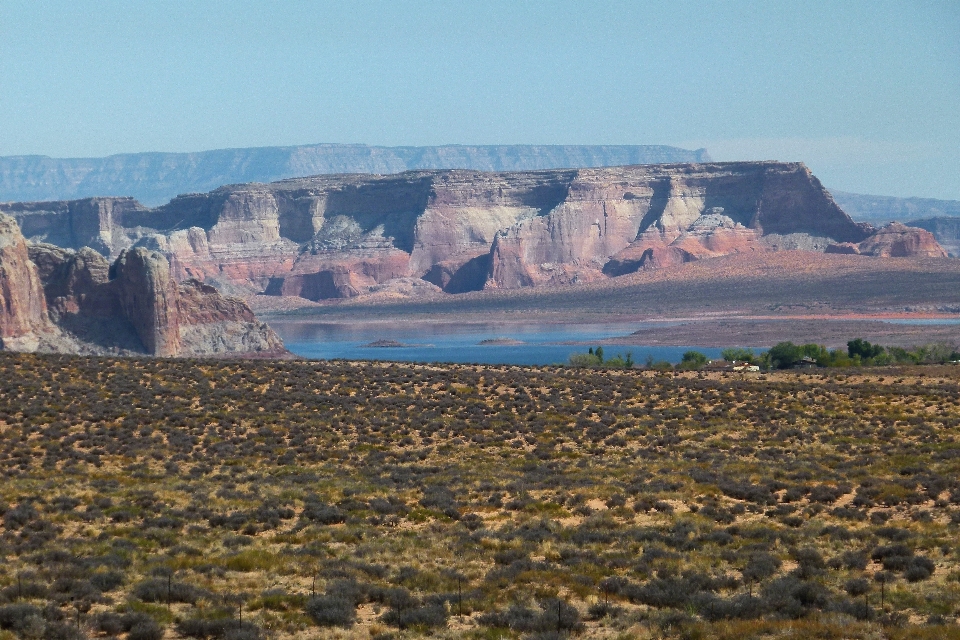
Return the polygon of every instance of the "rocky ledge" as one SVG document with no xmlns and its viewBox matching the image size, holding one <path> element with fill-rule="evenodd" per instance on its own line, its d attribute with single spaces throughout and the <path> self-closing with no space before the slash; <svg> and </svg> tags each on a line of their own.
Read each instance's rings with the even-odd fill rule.
<svg viewBox="0 0 960 640">
<path fill-rule="evenodd" d="M 14 219 L 0 213 L 0 348 L 8 350 L 89 353 L 149 354 L 159 356 L 283 356 L 287 354 L 279 338 L 268 326 L 258 321 L 243 300 L 222 296 L 216 289 L 195 280 L 175 281 L 168 260 L 162 254 L 143 248 L 124 249 L 112 264 L 100 253 L 88 247 L 72 250 L 53 245 L 26 243 Z"/>
<path fill-rule="evenodd" d="M 372 295 L 405 288 L 419 295 L 429 291 L 409 284 L 416 281 L 448 293 L 594 281 L 729 254 L 797 249 L 885 256 L 946 256 L 927 231 L 901 226 L 880 229 L 852 220 L 802 163 L 736 162 L 656 165 L 514 172 L 414 171 L 390 175 L 323 175 L 264 184 L 231 185 L 203 194 L 183 195 L 156 209 L 148 209 L 131 200 L 102 198 L 69 202 L 0 204 L 0 210 L 15 216 L 30 239 L 78 249 L 83 242 L 114 259 L 134 247 L 153 250 L 169 260 L 171 277 L 180 283 L 192 278 L 236 295 L 296 296 L 314 301 Z"/>
</svg>

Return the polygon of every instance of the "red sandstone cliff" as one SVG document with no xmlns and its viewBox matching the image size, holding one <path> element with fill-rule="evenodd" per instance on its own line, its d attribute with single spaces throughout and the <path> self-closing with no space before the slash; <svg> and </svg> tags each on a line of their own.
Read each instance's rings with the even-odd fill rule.
<svg viewBox="0 0 960 640">
<path fill-rule="evenodd" d="M 804 165 L 798 163 L 737 162 L 493 173 L 473 171 L 415 171 L 391 175 L 325 175 L 270 183 L 226 186 L 207 194 L 187 194 L 151 211 L 119 199 L 105 218 L 105 205 L 49 203 L 0 205 L 15 214 L 37 239 L 52 238 L 53 210 L 68 212 L 73 226 L 100 224 L 99 239 L 111 238 L 110 255 L 134 245 L 158 251 L 169 259 L 171 279 L 182 281 L 194 278 L 234 293 L 301 296 L 312 300 L 360 296 L 402 279 L 421 278 L 449 292 L 598 280 L 635 271 L 735 253 L 792 249 L 843 251 L 847 244 L 872 255 L 938 255 L 938 244 L 912 230 L 879 231 L 851 220 Z"/>
</svg>

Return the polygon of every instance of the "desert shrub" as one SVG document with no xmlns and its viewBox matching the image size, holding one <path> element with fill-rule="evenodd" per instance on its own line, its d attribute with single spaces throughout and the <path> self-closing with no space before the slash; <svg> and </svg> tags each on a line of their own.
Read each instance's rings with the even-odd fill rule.
<svg viewBox="0 0 960 640">
<path fill-rule="evenodd" d="M 507 629 L 520 632 L 532 633 L 554 631 L 558 629 L 567 631 L 580 632 L 584 627 L 579 611 L 574 607 L 563 601 L 553 598 L 539 602 L 540 612 L 522 605 L 515 604 L 504 610 L 484 613 L 477 619 L 482 626 Z"/>
<path fill-rule="evenodd" d="M 123 615 L 110 611 L 96 613 L 90 620 L 91 627 L 96 631 L 109 636 L 115 636 L 130 630 L 134 623 L 128 623 L 131 614 Z M 146 614 L 132 614 L 141 617 L 147 618 Z"/>
<path fill-rule="evenodd" d="M 28 522 L 39 517 L 38 512 L 32 504 L 27 502 L 20 504 L 15 508 L 6 512 L 3 517 L 4 525 L 8 530 L 20 529 Z"/>
<path fill-rule="evenodd" d="M 45 627 L 43 633 L 43 640 L 84 640 L 87 638 L 83 633 L 75 624 L 71 624 L 60 622 L 48 622 Z"/>
<path fill-rule="evenodd" d="M 510 565 L 516 562 L 529 559 L 529 554 L 521 549 L 508 548 L 495 553 L 493 557 L 495 563 L 501 565 Z"/>
<path fill-rule="evenodd" d="M 162 629 L 153 619 L 147 619 L 139 622 L 130 628 L 128 633 L 127 640 L 161 640 L 164 634 Z"/>
<path fill-rule="evenodd" d="M 908 540 L 912 535 L 909 530 L 897 527 L 889 526 L 884 526 L 876 528 L 876 534 L 879 536 L 894 542 L 902 542 Z M 909 550 L 908 553 L 897 555 L 910 555 Z"/>
<path fill-rule="evenodd" d="M 132 593 L 135 597 L 145 602 L 155 602 L 164 603 L 170 601 L 191 604 L 195 604 L 198 599 L 203 596 L 203 591 L 187 583 L 157 579 L 150 579 L 138 584 L 133 588 Z"/>
<path fill-rule="evenodd" d="M 54 582 L 50 590 L 62 598 L 68 598 L 72 600 L 97 601 L 102 599 L 102 592 L 87 580 L 78 580 L 67 578 L 60 578 Z"/>
<path fill-rule="evenodd" d="M 621 607 L 605 601 L 599 601 L 590 605 L 588 609 L 588 619 L 595 621 L 600 620 L 606 617 L 615 618 L 622 616 L 626 611 Z"/>
<path fill-rule="evenodd" d="M 31 580 L 21 581 L 17 584 L 10 585 L 0 590 L 0 598 L 5 601 L 13 601 L 22 598 L 27 598 L 42 599 L 48 597 L 48 589 L 44 584 Z"/>
<path fill-rule="evenodd" d="M 469 513 L 461 517 L 460 521 L 469 531 L 475 531 L 483 526 L 483 518 L 475 513 Z"/>
<path fill-rule="evenodd" d="M 844 585 L 844 590 L 850 595 L 855 597 L 862 595 L 868 592 L 870 587 L 868 580 L 862 577 L 857 578 L 853 578 L 847 581 Z"/>
<path fill-rule="evenodd" d="M 849 488 L 843 487 L 824 485 L 818 485 L 811 489 L 809 496 L 810 502 L 829 503 L 833 503 L 837 500 L 849 490 Z"/>
<path fill-rule="evenodd" d="M 920 556 L 915 556 L 909 559 L 906 569 L 904 573 L 904 578 L 911 582 L 919 582 L 927 579 L 935 572 L 935 565 L 933 561 L 928 558 Z"/>
<path fill-rule="evenodd" d="M 355 605 L 365 601 L 370 597 L 371 590 L 377 590 L 368 584 L 359 582 L 351 578 L 349 579 L 339 579 L 329 582 L 325 593 L 329 596 L 341 597 L 351 602 Z"/>
<path fill-rule="evenodd" d="M 448 487 L 430 486 L 424 489 L 424 494 L 419 502 L 421 506 L 438 510 L 443 511 L 450 509 L 455 509 L 458 507 L 454 494 Z"/>
<path fill-rule="evenodd" d="M 68 512 L 73 510 L 82 503 L 80 500 L 74 497 L 61 495 L 56 497 L 51 501 L 51 505 L 55 510 L 63 512 Z"/>
<path fill-rule="evenodd" d="M 826 587 L 817 582 L 798 579 L 796 576 L 791 575 L 774 580 L 763 589 L 762 596 L 766 602 L 765 607 L 781 616 L 791 618 L 800 618 L 815 610 L 823 609 L 829 603 L 830 594 Z"/>
<path fill-rule="evenodd" d="M 318 501 L 314 502 L 313 501 L 305 503 L 301 517 L 311 521 L 326 525 L 339 524 L 346 521 L 346 514 L 337 507 Z"/>
<path fill-rule="evenodd" d="M 124 581 L 124 574 L 118 571 L 95 572 L 90 578 L 90 583 L 102 592 L 109 592 L 123 585 Z"/>
<path fill-rule="evenodd" d="M 759 582 L 775 574 L 780 568 L 782 564 L 779 558 L 767 553 L 760 552 L 751 555 L 746 564 L 742 572 L 743 579 L 748 582 Z"/>
<path fill-rule="evenodd" d="M 41 619 L 41 610 L 34 605 L 23 603 L 17 603 L 0 606 L 0 629 L 8 630 L 12 630 L 19 633 L 25 630 L 29 625 L 31 618 Z"/>
<path fill-rule="evenodd" d="M 228 535 L 223 537 L 222 544 L 226 547 L 232 549 L 252 545 L 254 541 L 254 537 L 247 535 Z"/>
<path fill-rule="evenodd" d="M 383 622 L 401 629 L 414 628 L 432 628 L 446 626 L 448 615 L 446 607 L 440 604 L 428 604 L 406 608 L 392 608 L 382 616 Z"/>
<path fill-rule="evenodd" d="M 791 555 L 798 565 L 794 572 L 801 580 L 806 580 L 820 574 L 826 568 L 826 564 L 821 554 L 815 548 L 802 548 L 791 551 Z"/>
<path fill-rule="evenodd" d="M 247 621 L 241 623 L 233 619 L 217 619 L 189 618 L 177 623 L 176 630 L 180 635 L 199 640 L 207 640 L 211 638 L 222 638 L 226 640 L 256 640 L 262 636 L 259 626 Z"/>
<path fill-rule="evenodd" d="M 245 622 L 241 625 L 230 625 L 226 630 L 223 636 L 224 640 L 261 640 L 263 635 L 259 627 L 250 623 Z"/>
<path fill-rule="evenodd" d="M 417 607 L 422 603 L 407 589 L 402 587 L 383 587 L 372 585 L 366 586 L 366 597 L 371 601 L 380 603 L 399 610 Z"/>
<path fill-rule="evenodd" d="M 630 582 L 626 578 L 619 576 L 610 576 L 601 580 L 598 585 L 601 593 L 612 595 L 620 594 L 623 590 Z"/>
<path fill-rule="evenodd" d="M 356 620 L 356 609 L 354 601 L 346 597 L 334 595 L 325 595 L 312 598 L 306 603 L 305 612 L 320 626 L 352 627 Z"/>
<path fill-rule="evenodd" d="M 237 531 L 246 525 L 250 520 L 250 516 L 243 512 L 234 512 L 227 514 L 214 514 L 208 517 L 208 522 L 211 527 L 219 527 L 228 528 Z"/>
<path fill-rule="evenodd" d="M 746 594 L 739 594 L 730 598 L 721 598 L 711 593 L 701 592 L 692 599 L 692 607 L 706 619 L 712 621 L 731 619 L 751 619 L 760 617 L 768 611 L 769 605 L 761 598 Z"/>
</svg>

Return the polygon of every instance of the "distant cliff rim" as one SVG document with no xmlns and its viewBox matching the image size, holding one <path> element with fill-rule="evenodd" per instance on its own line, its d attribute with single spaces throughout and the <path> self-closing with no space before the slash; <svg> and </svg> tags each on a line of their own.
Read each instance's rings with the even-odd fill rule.
<svg viewBox="0 0 960 640">
<path fill-rule="evenodd" d="M 99 158 L 53 158 L 45 156 L 0 156 L 0 201 L 37 201 L 68 200 L 96 196 L 130 196 L 149 206 L 161 205 L 179 194 L 207 192 L 226 184 L 265 182 L 310 175 L 353 173 L 391 174 L 416 169 L 470 169 L 486 171 L 513 171 L 670 163 L 698 163 L 711 161 L 706 149 L 690 150 L 667 146 L 645 145 L 462 145 L 385 147 L 357 144 L 316 144 L 303 146 L 226 149 L 186 153 L 151 152 L 122 154 Z"/>
</svg>

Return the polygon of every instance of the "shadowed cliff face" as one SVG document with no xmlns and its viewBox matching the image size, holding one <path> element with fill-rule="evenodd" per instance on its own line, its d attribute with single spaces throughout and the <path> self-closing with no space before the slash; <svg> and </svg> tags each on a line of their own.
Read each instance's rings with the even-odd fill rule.
<svg viewBox="0 0 960 640">
<path fill-rule="evenodd" d="M 804 165 L 798 163 L 742 162 L 728 163 L 655 165 L 500 173 L 472 171 L 414 171 L 391 175 L 324 175 L 270 183 L 226 186 L 209 193 L 181 196 L 157 209 L 147 210 L 125 199 L 108 208 L 104 203 L 37 203 L 0 205 L 15 214 L 38 240 L 55 238 L 54 227 L 68 218 L 86 237 L 97 237 L 109 256 L 135 245 L 157 251 L 169 260 L 172 280 L 198 279 L 242 294 L 294 295 L 314 300 L 355 297 L 402 278 L 422 278 L 451 294 L 487 288 L 515 288 L 552 283 L 587 282 L 637 271 L 733 253 L 800 248 L 818 250 L 865 242 L 876 230 L 850 220 Z M 910 230 L 898 231 L 897 252 L 934 255 L 928 239 Z M 863 253 L 891 254 L 866 247 Z M 64 239 L 79 242 L 77 234 Z"/>
</svg>

